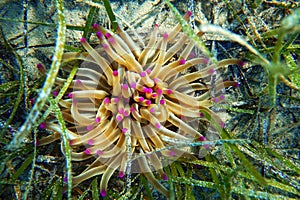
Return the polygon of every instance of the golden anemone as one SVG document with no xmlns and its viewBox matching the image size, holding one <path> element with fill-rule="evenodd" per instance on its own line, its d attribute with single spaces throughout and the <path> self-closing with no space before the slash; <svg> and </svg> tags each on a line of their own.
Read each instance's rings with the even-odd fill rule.
<svg viewBox="0 0 300 200">
<path fill-rule="evenodd" d="M 188 144 L 196 139 L 205 140 L 204 136 L 198 131 L 198 120 L 208 120 L 207 116 L 223 126 L 224 124 L 217 114 L 210 109 L 213 101 L 223 100 L 225 96 L 211 98 L 211 92 L 212 86 L 208 83 L 204 84 L 202 80 L 208 80 L 219 68 L 229 64 L 239 64 L 239 60 L 231 59 L 213 63 L 206 57 L 195 57 L 193 50 L 196 44 L 182 32 L 180 25 L 175 26 L 172 30 L 161 34 L 156 24 L 148 40 L 147 45 L 143 45 L 120 28 L 114 33 L 95 24 L 96 35 L 100 42 L 100 48 L 92 48 L 84 37 L 80 41 L 87 52 L 81 53 L 65 53 L 63 57 L 64 61 L 77 60 L 79 59 L 85 61 L 78 70 L 76 80 L 73 80 L 69 88 L 70 92 L 61 99 L 59 104 L 68 127 L 67 132 L 72 150 L 72 161 L 84 161 L 92 159 L 92 163 L 83 171 L 72 178 L 74 186 L 96 175 L 102 175 L 100 186 L 101 195 L 105 197 L 109 180 L 117 169 L 121 178 L 133 172 L 143 173 L 156 189 L 168 197 L 168 190 L 160 183 L 159 179 L 168 180 L 163 167 L 178 158 L 184 153 L 189 153 L 188 148 L 175 148 L 180 144 Z M 47 122 L 47 128 L 53 131 L 52 135 L 39 140 L 40 146 L 58 140 L 62 131 L 57 122 L 52 119 Z M 216 82 L 214 88 L 217 94 L 223 87 L 236 86 L 236 82 L 231 81 L 223 82 Z M 62 85 L 65 80 L 57 77 L 57 85 Z M 186 21 L 190 18 L 191 12 L 187 12 L 184 17 Z M 200 69 L 192 71 L 192 67 Z M 158 172 L 162 178 L 156 177 Z"/>
</svg>

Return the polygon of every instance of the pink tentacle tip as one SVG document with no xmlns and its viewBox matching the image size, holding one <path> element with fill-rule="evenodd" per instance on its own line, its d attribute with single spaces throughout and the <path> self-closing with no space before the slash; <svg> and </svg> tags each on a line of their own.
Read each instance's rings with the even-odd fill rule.
<svg viewBox="0 0 300 200">
<path fill-rule="evenodd" d="M 220 122 L 220 124 L 221 128 L 225 128 L 226 124 L 224 122 Z"/>
<path fill-rule="evenodd" d="M 116 119 L 118 122 L 122 121 L 123 117 L 121 115 L 117 115 L 116 118 Z"/>
<path fill-rule="evenodd" d="M 219 98 L 221 100 L 225 100 L 225 96 L 224 95 L 220 95 Z"/>
<path fill-rule="evenodd" d="M 239 63 L 239 65 L 243 67 L 246 63 L 246 62 L 241 60 Z"/>
<path fill-rule="evenodd" d="M 173 157 L 175 156 L 175 152 L 174 151 L 170 151 L 169 154 L 172 158 Z"/>
<path fill-rule="evenodd" d="M 240 85 L 240 83 L 239 82 L 235 82 L 234 87 L 239 87 Z"/>
<path fill-rule="evenodd" d="M 169 35 L 166 33 L 164 33 L 163 36 L 164 39 L 168 39 Z"/>
<path fill-rule="evenodd" d="M 93 27 L 95 29 L 97 29 L 101 26 L 99 24 L 95 23 L 94 22 Z"/>
<path fill-rule="evenodd" d="M 96 153 L 99 157 L 100 156 L 104 153 L 100 150 L 97 150 Z"/>
<path fill-rule="evenodd" d="M 112 35 L 111 34 L 107 32 L 106 34 L 105 32 L 105 37 L 108 38 L 110 38 Z"/>
<path fill-rule="evenodd" d="M 192 14 L 192 12 L 191 11 L 187 11 L 185 15 L 185 16 L 189 18 Z"/>
<path fill-rule="evenodd" d="M 145 94 L 148 90 L 148 88 L 147 87 L 143 87 L 143 91 Z"/>
<path fill-rule="evenodd" d="M 146 105 L 150 106 L 149 105 L 151 104 L 151 100 L 147 100 L 145 101 Z"/>
<path fill-rule="evenodd" d="M 144 71 L 143 70 L 140 74 L 141 77 L 145 77 L 146 76 L 146 72 Z"/>
<path fill-rule="evenodd" d="M 136 83 L 131 83 L 130 86 L 132 88 L 136 88 Z"/>
<path fill-rule="evenodd" d="M 73 140 L 69 140 L 69 145 L 72 146 L 74 142 Z"/>
<path fill-rule="evenodd" d="M 52 93 L 55 98 L 58 94 L 58 91 L 56 90 L 54 91 L 52 92 L 54 93 Z"/>
<path fill-rule="evenodd" d="M 195 53 L 193 52 L 191 52 L 188 57 L 190 59 L 195 57 Z"/>
<path fill-rule="evenodd" d="M 129 114 L 130 114 L 128 110 L 125 110 L 123 114 L 125 117 L 129 116 Z"/>
<path fill-rule="evenodd" d="M 123 178 L 125 176 L 124 172 L 120 171 L 118 175 L 119 178 Z"/>
<path fill-rule="evenodd" d="M 214 69 L 209 69 L 208 72 L 209 74 L 213 74 L 217 71 Z"/>
<path fill-rule="evenodd" d="M 207 64 L 211 61 L 210 60 L 209 58 L 204 58 L 204 63 Z"/>
<path fill-rule="evenodd" d="M 119 111 L 120 114 L 124 114 L 124 108 L 120 108 Z"/>
<path fill-rule="evenodd" d="M 69 93 L 68 96 L 71 100 L 73 98 L 73 94 L 71 93 Z"/>
<path fill-rule="evenodd" d="M 113 37 L 109 37 L 108 40 L 111 44 L 114 44 L 115 43 L 115 39 Z"/>
<path fill-rule="evenodd" d="M 206 137 L 205 136 L 201 136 L 197 139 L 202 142 L 205 141 L 206 141 Z"/>
<path fill-rule="evenodd" d="M 122 89 L 127 90 L 128 88 L 128 84 L 123 84 L 122 87 Z"/>
<path fill-rule="evenodd" d="M 63 182 L 66 183 L 67 183 L 68 179 L 66 175 L 64 178 L 63 176 Z"/>
<path fill-rule="evenodd" d="M 214 98 L 211 100 L 215 103 L 218 103 L 219 101 L 219 99 L 218 98 Z"/>
<path fill-rule="evenodd" d="M 109 104 L 110 102 L 110 100 L 107 96 L 104 100 L 105 105 L 106 104 Z"/>
<path fill-rule="evenodd" d="M 103 37 L 103 36 L 102 32 L 98 31 L 97 30 L 96 35 L 98 38 L 98 39 L 102 39 Z"/>
<path fill-rule="evenodd" d="M 74 82 L 77 84 L 82 84 L 82 81 L 79 79 L 78 79 Z"/>
<path fill-rule="evenodd" d="M 90 139 L 90 140 L 87 141 L 88 146 L 89 145 L 93 145 L 94 143 L 94 141 Z"/>
<path fill-rule="evenodd" d="M 122 133 L 126 133 L 128 129 L 126 128 L 122 128 Z"/>
<path fill-rule="evenodd" d="M 153 93 L 152 96 L 152 98 L 155 98 L 159 95 L 157 93 Z"/>
<path fill-rule="evenodd" d="M 153 25 L 157 28 L 159 27 L 159 24 L 157 24 Z"/>
<path fill-rule="evenodd" d="M 81 43 L 86 43 L 86 39 L 82 37 L 80 40 Z"/>
<path fill-rule="evenodd" d="M 165 104 L 165 100 L 163 99 L 161 99 L 160 102 L 161 105 Z"/>
<path fill-rule="evenodd" d="M 156 91 L 159 95 L 162 94 L 163 91 L 161 89 L 157 89 Z"/>
<path fill-rule="evenodd" d="M 163 180 L 168 180 L 168 176 L 165 174 L 163 174 L 162 177 Z"/>
<path fill-rule="evenodd" d="M 173 90 L 172 89 L 168 89 L 167 92 L 167 94 L 172 94 L 173 92 Z"/>
<path fill-rule="evenodd" d="M 113 76 L 118 76 L 118 71 L 116 70 L 113 71 Z"/>
<path fill-rule="evenodd" d="M 87 155 L 91 154 L 91 150 L 87 148 L 88 149 L 84 150 L 84 153 Z"/>
<path fill-rule="evenodd" d="M 93 125 L 88 125 L 86 128 L 87 131 L 91 131 L 93 129 Z"/>
<path fill-rule="evenodd" d="M 104 197 L 107 195 L 106 190 L 104 190 L 104 189 L 100 191 L 101 196 Z"/>
<path fill-rule="evenodd" d="M 184 59 L 180 59 L 179 62 L 180 65 L 184 65 L 186 62 L 186 60 Z"/>
<path fill-rule="evenodd" d="M 108 49 L 108 44 L 104 43 L 103 46 L 104 49 Z"/>
<path fill-rule="evenodd" d="M 145 101 L 144 100 L 144 97 L 140 97 L 137 99 L 141 102 Z"/>
<path fill-rule="evenodd" d="M 199 112 L 199 117 L 202 118 L 204 117 L 204 114 L 201 112 Z"/>
<path fill-rule="evenodd" d="M 154 91 L 153 90 L 152 88 L 148 88 L 148 91 L 147 89 L 146 93 L 150 94 Z"/>
<path fill-rule="evenodd" d="M 96 117 L 95 121 L 98 123 L 102 120 L 101 119 L 100 117 Z"/>
<path fill-rule="evenodd" d="M 45 124 L 47 123 L 43 122 L 39 125 L 39 128 L 44 129 L 48 126 Z"/>
<path fill-rule="evenodd" d="M 150 113 L 154 113 L 155 112 L 155 108 L 150 108 L 149 112 L 150 110 Z"/>
<path fill-rule="evenodd" d="M 160 123 L 156 123 L 155 126 L 157 129 L 160 129 L 161 127 Z"/>
<path fill-rule="evenodd" d="M 147 68 L 149 69 L 146 69 L 146 73 L 149 74 L 151 73 L 151 69 Z"/>
</svg>

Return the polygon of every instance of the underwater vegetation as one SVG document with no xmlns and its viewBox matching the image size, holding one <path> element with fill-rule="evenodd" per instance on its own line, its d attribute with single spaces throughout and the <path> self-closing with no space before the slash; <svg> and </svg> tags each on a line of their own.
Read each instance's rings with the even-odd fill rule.
<svg viewBox="0 0 300 200">
<path fill-rule="evenodd" d="M 28 79 L 23 59 L 1 29 L 1 44 L 14 60 L 13 64 L 6 63 L 7 57 L 0 58 L 2 65 L 16 74 L 16 80 L 1 83 L 1 102 L 14 102 L 1 106 L 1 134 L 0 197 L 11 195 L 17 199 L 37 198 L 100 199 L 210 199 L 253 198 L 265 199 L 300 198 L 299 138 L 297 134 L 299 130 L 299 82 L 299 32 L 300 10 L 296 8 L 299 4 L 266 4 L 270 6 L 281 6 L 290 11 L 278 28 L 260 35 L 256 31 L 258 43 L 247 28 L 244 36 L 211 24 L 201 24 L 192 28 L 197 12 L 187 11 L 184 16 L 177 10 L 178 4 L 167 1 L 152 3 L 163 10 L 167 9 L 176 18 L 177 24 L 168 29 L 154 23 L 149 33 L 140 34 L 125 23 L 118 22 L 109 1 L 84 1 L 90 8 L 84 27 L 67 25 L 63 0 L 56 0 L 56 11 L 58 15 L 56 45 L 49 62 L 52 67 L 47 67 L 47 62 L 36 63 L 40 75 L 34 83 L 23 81 Z M 220 35 L 239 45 L 239 54 L 217 56 L 204 41 L 209 34 Z M 111 28 L 97 22 L 94 16 L 101 9 L 105 10 L 110 21 Z M 69 30 L 81 31 L 81 39 L 73 45 L 67 43 L 66 35 Z M 240 17 L 228 1 L 221 1 L 238 21 L 242 23 Z M 23 117 L 15 114 L 23 108 L 22 102 L 26 102 L 27 113 Z M 281 111 L 287 106 L 295 112 L 291 117 Z M 288 145 L 282 149 L 278 146 L 283 136 Z M 293 122 L 288 125 L 277 119 L 283 117 Z M 252 79 L 250 72 L 258 76 L 259 82 Z M 15 21 L 1 16 L 0 20 Z M 253 9 L 262 6 L 252 3 Z M 21 20 L 20 23 L 36 23 Z M 53 26 L 46 23 L 37 23 L 46 26 Z M 293 37 L 287 38 L 287 33 Z"/>
</svg>

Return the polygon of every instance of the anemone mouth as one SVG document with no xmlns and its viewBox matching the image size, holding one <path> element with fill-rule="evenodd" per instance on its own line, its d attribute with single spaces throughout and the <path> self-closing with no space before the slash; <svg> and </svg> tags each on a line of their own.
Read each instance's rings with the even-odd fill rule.
<svg viewBox="0 0 300 200">
<path fill-rule="evenodd" d="M 220 79 L 216 79 L 218 69 L 229 64 L 239 64 L 240 61 L 232 59 L 213 63 L 206 57 L 195 55 L 195 43 L 182 33 L 180 25 L 175 26 L 172 30 L 161 32 L 156 24 L 145 46 L 141 46 L 126 32 L 120 29 L 115 34 L 95 24 L 94 28 L 101 45 L 95 48 L 91 47 L 84 37 L 80 41 L 87 52 L 83 53 L 65 53 L 63 59 L 67 61 L 77 59 L 84 61 L 77 72 L 76 79 L 72 81 L 68 93 L 59 102 L 65 120 L 68 124 L 68 135 L 72 149 L 72 160 L 81 162 L 93 158 L 93 162 L 83 171 L 72 179 L 74 186 L 96 175 L 102 175 L 100 189 L 105 195 L 109 179 L 115 171 L 119 171 L 119 178 L 132 173 L 143 173 L 154 186 L 162 193 L 167 196 L 169 191 L 156 179 L 168 179 L 162 168 L 171 163 L 186 153 L 190 153 L 190 148 L 184 146 L 196 140 L 204 141 L 206 138 L 199 131 L 199 120 L 206 121 L 213 121 L 223 126 L 221 117 L 209 108 L 214 104 L 223 101 L 222 89 L 226 87 L 235 86 L 235 82 L 224 82 Z M 57 134 L 43 139 L 39 142 L 46 144 L 59 138 Z M 48 128 L 60 133 L 61 131 L 57 124 L 51 123 Z M 210 147 L 203 146 L 204 151 Z M 155 177 L 156 171 L 160 178 Z M 184 18 L 188 20 L 188 13 Z M 58 79 L 58 83 L 64 79 Z"/>
</svg>

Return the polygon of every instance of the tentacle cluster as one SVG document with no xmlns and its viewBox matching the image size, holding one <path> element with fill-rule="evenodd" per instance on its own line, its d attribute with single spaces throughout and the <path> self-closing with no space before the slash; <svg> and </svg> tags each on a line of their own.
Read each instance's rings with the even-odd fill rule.
<svg viewBox="0 0 300 200">
<path fill-rule="evenodd" d="M 194 44 L 186 35 L 181 32 L 181 26 L 177 25 L 170 31 L 161 34 L 156 24 L 146 46 L 140 46 L 136 41 L 120 28 L 115 34 L 108 30 L 95 24 L 96 35 L 100 42 L 100 48 L 92 48 L 84 37 L 80 41 L 86 51 L 85 53 L 65 53 L 63 59 L 67 61 L 78 59 L 85 61 L 78 70 L 76 78 L 70 85 L 70 92 L 59 103 L 68 126 L 67 132 L 72 149 L 72 161 L 83 161 L 94 158 L 94 162 L 79 174 L 74 176 L 73 182 L 74 186 L 93 176 L 102 175 L 100 187 L 101 195 L 105 196 L 109 179 L 117 169 L 121 179 L 126 173 L 135 172 L 144 173 L 147 178 L 160 192 L 168 197 L 168 191 L 159 181 L 154 172 L 158 172 L 163 180 L 168 179 L 163 170 L 163 166 L 174 160 L 187 151 L 186 149 L 172 148 L 179 144 L 188 143 L 198 138 L 206 139 L 198 130 L 198 120 L 208 120 L 203 113 L 207 114 L 218 123 L 223 124 L 221 120 L 210 108 L 213 101 L 223 100 L 224 96 L 215 97 L 215 99 L 211 99 L 211 87 L 209 83 L 204 84 L 199 81 L 210 77 L 219 68 L 229 64 L 239 64 L 240 61 L 234 59 L 221 61 L 216 64 L 210 64 L 209 58 L 201 57 L 194 57 L 193 52 Z M 46 144 L 60 138 L 61 131 L 58 124 L 48 121 L 47 128 L 53 130 L 55 134 L 41 139 L 39 144 Z M 215 88 L 219 92 L 223 87 L 235 86 L 237 82 L 217 82 Z M 56 84 L 61 85 L 65 80 L 59 77 Z M 191 73 L 191 67 L 196 67 L 201 69 Z M 192 13 L 188 12 L 184 17 L 187 21 Z"/>
</svg>

